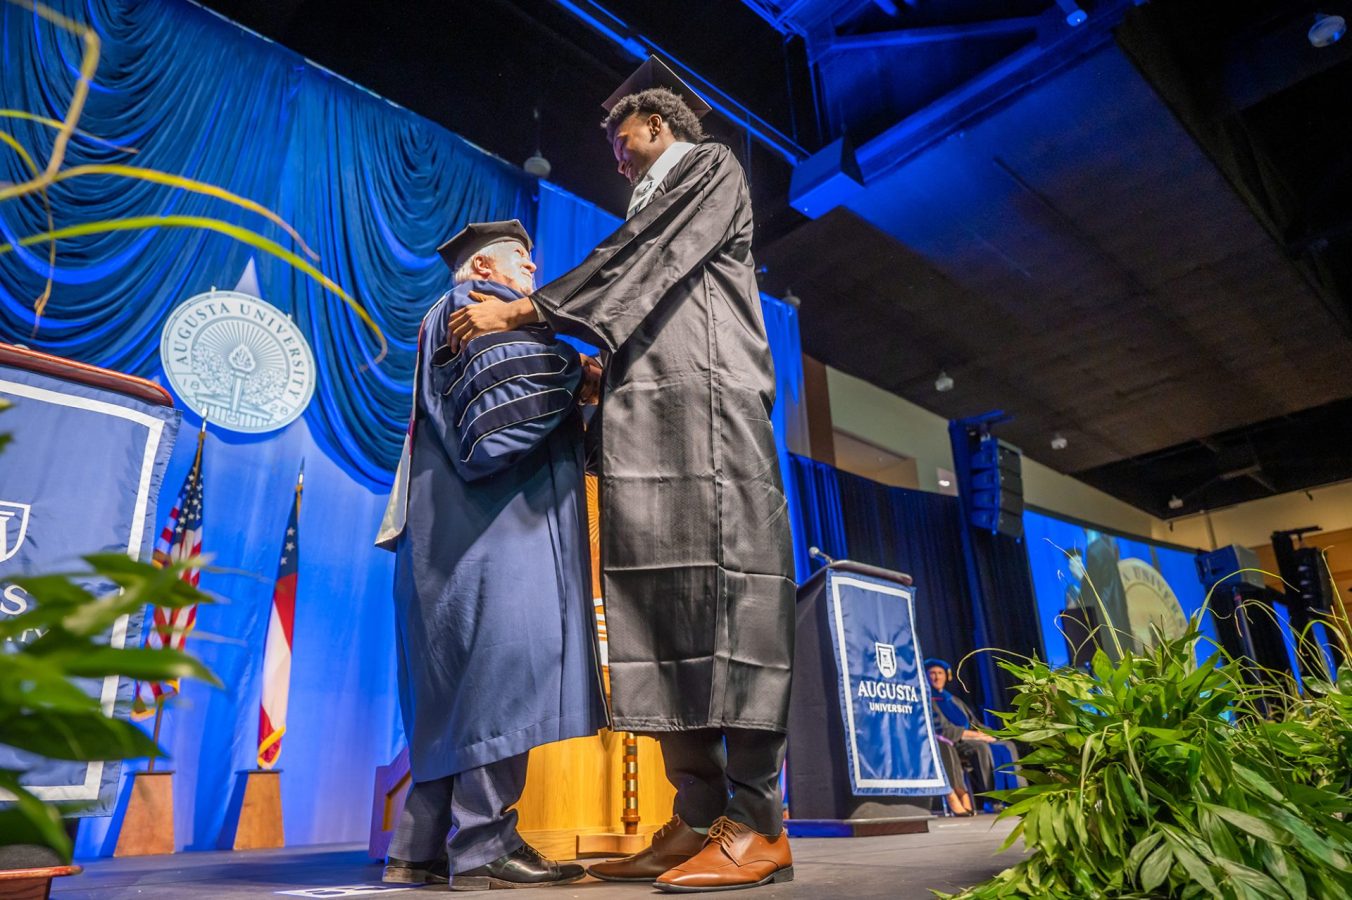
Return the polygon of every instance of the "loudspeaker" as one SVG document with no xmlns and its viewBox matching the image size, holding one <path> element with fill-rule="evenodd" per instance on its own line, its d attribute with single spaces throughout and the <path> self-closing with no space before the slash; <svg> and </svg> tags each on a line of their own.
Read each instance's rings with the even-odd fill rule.
<svg viewBox="0 0 1352 900">
<path fill-rule="evenodd" d="M 1248 548 L 1237 545 L 1230 545 L 1210 552 L 1199 552 L 1196 558 L 1196 564 L 1199 576 L 1204 588 L 1208 590 L 1219 584 L 1230 586 L 1245 584 L 1260 588 L 1264 586 L 1263 574 L 1257 570 L 1261 565 L 1256 553 Z"/>
<path fill-rule="evenodd" d="M 1296 574 L 1295 585 L 1302 604 L 1308 611 L 1330 614 L 1332 610 L 1331 598 L 1332 592 L 1329 573 L 1323 557 L 1323 551 L 1317 547 L 1300 547 L 1295 549 Z"/>
<path fill-rule="evenodd" d="M 971 457 L 970 472 L 971 503 L 973 522 L 977 527 L 1014 537 L 1021 537 L 1023 533 L 1023 489 L 1021 471 L 1021 454 L 1018 449 L 995 438 L 988 436 L 981 440 Z"/>
</svg>

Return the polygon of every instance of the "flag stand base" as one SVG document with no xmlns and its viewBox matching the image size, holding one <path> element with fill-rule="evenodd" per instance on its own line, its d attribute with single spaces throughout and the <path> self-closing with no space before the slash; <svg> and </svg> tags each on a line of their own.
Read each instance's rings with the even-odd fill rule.
<svg viewBox="0 0 1352 900">
<path fill-rule="evenodd" d="M 285 847 L 280 786 L 280 770 L 253 769 L 238 772 L 236 785 L 227 814 L 221 842 L 222 848 L 237 850 L 270 849 Z"/>
<path fill-rule="evenodd" d="M 119 857 L 171 854 L 175 852 L 174 809 L 172 771 L 142 771 L 130 773 L 131 784 L 126 808 L 122 818 L 113 855 Z"/>
</svg>

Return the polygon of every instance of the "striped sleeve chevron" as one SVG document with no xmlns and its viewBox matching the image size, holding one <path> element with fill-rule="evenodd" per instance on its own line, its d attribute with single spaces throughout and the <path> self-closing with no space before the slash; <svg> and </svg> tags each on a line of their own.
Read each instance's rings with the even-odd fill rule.
<svg viewBox="0 0 1352 900">
<path fill-rule="evenodd" d="M 446 405 L 445 444 L 459 473 L 470 482 L 501 472 L 541 443 L 574 409 L 576 392 L 582 375 L 578 352 L 549 333 L 524 329 L 479 337 L 468 344 L 458 355 L 432 359 L 438 371 L 435 381 Z"/>
</svg>

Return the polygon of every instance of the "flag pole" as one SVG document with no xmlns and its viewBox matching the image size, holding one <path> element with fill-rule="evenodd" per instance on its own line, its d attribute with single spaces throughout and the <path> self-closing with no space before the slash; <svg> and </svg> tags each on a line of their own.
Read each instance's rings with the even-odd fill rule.
<svg viewBox="0 0 1352 900">
<path fill-rule="evenodd" d="M 152 742 L 158 747 L 161 728 L 164 711 L 164 696 L 157 695 L 155 699 L 155 715 L 152 733 Z M 207 429 L 208 422 L 207 417 L 203 416 L 197 439 L 197 444 L 192 468 L 196 470 L 200 466 Z M 157 756 L 152 755 L 149 761 L 147 772 L 155 772 Z"/>
<path fill-rule="evenodd" d="M 283 725 L 279 731 L 277 725 L 267 719 L 267 689 L 266 670 L 271 646 L 272 626 L 279 623 L 270 622 L 265 642 L 264 663 L 265 674 L 263 690 L 264 695 L 260 700 L 260 726 L 257 759 L 257 765 L 252 771 L 256 773 L 271 772 L 275 763 L 275 755 L 272 761 L 265 761 L 265 751 L 273 746 L 280 738 L 285 729 Z M 299 518 L 303 493 L 305 460 L 302 456 L 298 469 L 291 515 L 295 525 L 298 544 Z M 279 571 L 272 602 L 272 613 L 278 615 L 276 589 L 281 583 L 281 572 Z M 284 538 L 284 546 L 282 563 L 286 563 L 286 554 L 292 545 L 286 542 L 293 533 L 288 527 L 288 538 Z M 264 721 L 273 730 L 264 735 Z M 288 654 L 287 670 L 288 688 L 289 692 L 289 656 Z M 287 623 L 284 628 L 289 629 L 291 624 Z M 289 655 L 290 646 L 288 641 L 287 650 Z M 294 582 L 292 602 L 294 604 Z M 289 552 L 298 552 L 297 548 Z M 292 608 L 291 615 L 295 614 Z"/>
</svg>

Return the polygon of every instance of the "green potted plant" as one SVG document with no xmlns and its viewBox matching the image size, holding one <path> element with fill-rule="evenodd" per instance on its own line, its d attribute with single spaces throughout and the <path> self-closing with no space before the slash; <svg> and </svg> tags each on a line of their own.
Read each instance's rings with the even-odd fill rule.
<svg viewBox="0 0 1352 900">
<path fill-rule="evenodd" d="M 187 564 L 161 568 L 114 554 L 87 556 L 91 571 L 79 577 L 113 583 L 120 589 L 100 597 L 80 585 L 75 576 L 59 575 L 12 578 L 35 601 L 26 612 L 0 621 L 0 642 L 16 642 L 24 633 L 36 630 L 42 635 L 11 652 L 0 652 L 0 742 L 50 759 L 90 761 L 165 755 L 144 732 L 128 721 L 106 717 L 98 701 L 79 686 L 76 680 L 116 675 L 148 681 L 190 677 L 218 684 L 213 675 L 191 656 L 180 651 L 137 647 L 114 650 L 102 639 L 115 620 L 124 615 L 141 615 L 148 603 L 172 608 L 210 601 L 180 577 Z M 0 885 L 14 890 L 26 876 L 23 871 L 68 865 L 73 847 L 60 814 L 66 810 L 40 801 L 22 786 L 20 771 L 0 770 L 0 788 L 16 798 L 0 812 Z M 29 873 L 42 884 L 67 870 L 44 875 Z"/>
<path fill-rule="evenodd" d="M 1088 670 L 1054 669 L 1038 660 L 1000 662 L 1018 680 L 1015 701 L 997 736 L 1032 747 L 1019 763 L 1027 786 L 996 793 L 1007 805 L 1000 817 L 1019 819 L 1004 846 L 1023 841 L 1029 853 L 1019 864 L 955 896 L 965 898 L 1225 897 L 1230 898 L 1324 898 L 1346 896 L 1352 867 L 1352 671 L 1307 680 L 1304 698 L 1267 704 L 1279 690 L 1247 681 L 1240 663 L 1220 651 L 1199 663 L 1197 647 L 1207 645 L 1197 617 L 1186 634 L 1113 661 L 1099 651 Z M 1278 718 L 1263 718 L 1266 710 L 1278 710 Z"/>
</svg>

